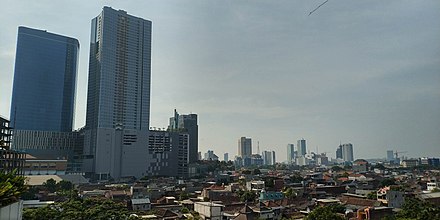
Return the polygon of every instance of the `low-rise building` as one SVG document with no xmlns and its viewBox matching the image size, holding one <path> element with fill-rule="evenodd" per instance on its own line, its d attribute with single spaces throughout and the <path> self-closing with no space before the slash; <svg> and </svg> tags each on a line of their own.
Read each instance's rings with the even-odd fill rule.
<svg viewBox="0 0 440 220">
<path fill-rule="evenodd" d="M 406 159 L 408 160 L 404 160 L 401 162 L 401 166 L 403 166 L 405 168 L 409 168 L 414 167 L 418 165 L 418 160 L 412 159 Z"/>
<path fill-rule="evenodd" d="M 220 204 L 218 204 L 211 202 L 198 202 L 194 203 L 194 211 L 195 211 L 199 213 L 201 218 L 204 219 L 218 220 L 222 220 L 222 215 L 224 206 Z"/>
<path fill-rule="evenodd" d="M 149 198 L 137 198 L 135 199 L 131 199 L 131 204 L 132 210 L 139 211 L 147 211 L 151 209 L 151 203 Z"/>
</svg>

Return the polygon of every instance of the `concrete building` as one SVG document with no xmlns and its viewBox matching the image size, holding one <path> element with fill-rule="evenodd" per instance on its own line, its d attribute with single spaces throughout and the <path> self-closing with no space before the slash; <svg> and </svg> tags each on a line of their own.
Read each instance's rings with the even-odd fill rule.
<svg viewBox="0 0 440 220">
<path fill-rule="evenodd" d="M 229 161 L 229 157 L 228 153 L 224 153 L 224 161 L 227 162 Z"/>
<path fill-rule="evenodd" d="M 223 213 L 224 205 L 218 204 L 211 202 L 195 202 L 194 205 L 194 211 L 198 212 L 202 220 L 203 219 L 218 220 L 222 220 L 223 218 Z"/>
<path fill-rule="evenodd" d="M 346 144 L 341 144 L 337 149 L 336 153 L 337 159 L 342 159 L 346 162 L 352 162 L 354 161 L 353 150 L 353 145 L 350 143 Z"/>
<path fill-rule="evenodd" d="M 296 157 L 295 153 L 294 144 L 287 144 L 287 160 L 288 164 L 291 164 L 295 163 L 295 159 Z"/>
<path fill-rule="evenodd" d="M 244 158 L 248 158 L 251 157 L 252 153 L 252 142 L 251 138 L 243 137 L 241 137 L 238 141 L 238 156 L 239 156 L 244 159 Z"/>
<path fill-rule="evenodd" d="M 339 146 L 336 151 L 336 159 L 343 159 L 342 150 L 342 145 L 339 145 Z"/>
<path fill-rule="evenodd" d="M 40 159 L 28 154 L 26 154 L 26 156 L 23 171 L 24 175 L 65 175 L 67 170 L 67 163 L 68 163 L 66 159 L 59 159 L 55 158 L 51 159 Z"/>
<path fill-rule="evenodd" d="M 3 170 L 7 172 L 11 172 L 15 169 L 17 169 L 17 174 L 21 175 L 23 170 L 25 154 L 15 150 L 11 150 L 10 143 L 12 135 L 12 129 L 10 126 L 10 121 L 5 118 L 0 116 L 0 170 Z"/>
<path fill-rule="evenodd" d="M 0 117 L 0 147 L 2 147 L 6 149 L 10 149 L 10 146 L 12 134 L 12 129 L 10 126 L 10 121 L 5 118 L 1 116 Z"/>
<path fill-rule="evenodd" d="M 147 173 L 144 175 L 151 176 L 157 175 L 164 176 L 171 176 L 186 177 L 188 176 L 189 154 L 189 135 L 185 132 L 177 132 L 160 130 L 150 130 L 149 134 L 147 162 Z"/>
<path fill-rule="evenodd" d="M 180 115 L 175 108 L 174 113 L 174 117 L 171 117 L 168 129 L 175 130 L 182 130 L 188 133 L 189 135 L 189 162 L 191 163 L 195 162 L 199 159 L 198 156 L 198 119 L 197 114 Z"/>
<path fill-rule="evenodd" d="M 263 164 L 266 165 L 275 165 L 276 161 L 275 160 L 275 151 L 264 151 L 262 152 Z"/>
<path fill-rule="evenodd" d="M 218 156 L 213 152 L 215 151 L 209 150 L 208 150 L 206 154 L 205 152 L 205 156 L 204 159 L 207 160 L 218 160 Z"/>
<path fill-rule="evenodd" d="M 298 156 L 302 156 L 306 155 L 307 151 L 306 146 L 306 140 L 302 139 L 300 140 L 298 140 L 297 143 L 297 148 Z"/>
<path fill-rule="evenodd" d="M 391 162 L 394 161 L 394 155 L 393 150 L 387 150 L 387 154 L 385 155 L 387 155 L 386 159 L 387 157 L 387 161 Z"/>
<path fill-rule="evenodd" d="M 409 168 L 417 166 L 419 161 L 415 159 L 406 159 L 408 160 L 403 160 L 401 164 L 401 166 L 405 168 Z"/>
<path fill-rule="evenodd" d="M 148 152 L 148 140 L 150 109 L 151 46 L 152 22 L 147 20 L 133 16 L 122 10 L 115 10 L 110 7 L 104 7 L 100 15 L 93 19 L 91 23 L 91 37 L 89 63 L 89 71 L 86 120 L 86 131 L 84 143 L 84 170 L 91 178 L 112 178 L 116 179 L 127 176 L 141 177 L 147 174 Z"/>
</svg>

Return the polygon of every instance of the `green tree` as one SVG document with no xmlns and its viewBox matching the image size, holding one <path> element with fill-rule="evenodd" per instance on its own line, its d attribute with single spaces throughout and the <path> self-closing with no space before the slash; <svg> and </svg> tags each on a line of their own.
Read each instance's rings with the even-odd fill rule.
<svg viewBox="0 0 440 220">
<path fill-rule="evenodd" d="M 292 183 L 298 183 L 304 180 L 304 178 L 298 173 L 294 173 L 296 174 L 291 175 L 289 178 Z"/>
<path fill-rule="evenodd" d="M 37 220 L 38 219 L 87 219 L 125 219 L 130 215 L 125 205 L 121 203 L 117 203 L 111 200 L 103 199 L 87 199 L 83 200 L 79 199 L 77 200 L 71 200 L 64 202 L 58 203 L 43 207 L 34 209 L 25 209 L 23 213 L 23 219 Z"/>
<path fill-rule="evenodd" d="M 70 181 L 62 180 L 55 185 L 57 185 L 57 189 L 64 191 L 67 191 L 73 189 L 73 185 Z"/>
<path fill-rule="evenodd" d="M 305 219 L 308 220 L 344 220 L 345 218 L 333 210 L 337 207 L 327 206 L 323 206 L 325 207 L 318 207 L 308 214 Z M 339 205 L 338 208 L 339 210 Z"/>
<path fill-rule="evenodd" d="M 396 185 L 395 179 L 393 178 L 387 178 L 385 179 L 384 179 L 380 182 L 380 186 L 383 187 L 387 186 Z"/>
<path fill-rule="evenodd" d="M 261 174 L 261 171 L 257 168 L 256 167 L 253 171 L 253 175 L 257 175 Z"/>
<path fill-rule="evenodd" d="M 293 199 L 297 197 L 297 193 L 293 188 L 289 187 L 283 191 L 284 196 L 288 199 Z"/>
<path fill-rule="evenodd" d="M 338 166 L 334 166 L 330 169 L 334 172 L 339 172 L 343 170 L 344 169 Z"/>
<path fill-rule="evenodd" d="M 45 182 L 43 183 L 43 187 L 47 188 L 45 189 L 48 190 L 50 192 L 55 192 L 57 188 L 57 184 L 55 180 L 52 178 L 49 179 Z"/>
<path fill-rule="evenodd" d="M 6 206 L 13 203 L 17 202 L 22 194 L 26 192 L 28 188 L 25 184 L 25 177 L 17 175 L 16 174 L 16 170 L 10 173 L 5 173 L 7 172 L 3 170 L 1 171 L 0 172 L 0 207 Z"/>
<path fill-rule="evenodd" d="M 253 202 L 256 198 L 256 194 L 254 192 L 250 191 L 238 191 L 237 193 L 239 197 L 242 202 Z"/>
<path fill-rule="evenodd" d="M 378 192 L 374 191 L 367 194 L 367 199 L 373 200 L 377 200 L 377 193 Z"/>
<path fill-rule="evenodd" d="M 402 206 L 402 210 L 396 215 L 397 219 L 415 219 L 419 220 L 428 219 L 440 219 L 440 206 L 437 206 L 431 203 L 425 202 L 423 202 L 417 199 L 411 198 L 407 198 L 405 201 L 404 205 Z"/>
</svg>

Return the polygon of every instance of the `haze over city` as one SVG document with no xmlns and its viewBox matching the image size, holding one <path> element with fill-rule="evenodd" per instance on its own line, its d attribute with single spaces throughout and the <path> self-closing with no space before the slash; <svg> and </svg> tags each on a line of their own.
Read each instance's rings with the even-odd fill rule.
<svg viewBox="0 0 440 220">
<path fill-rule="evenodd" d="M 153 21 L 152 40 L 151 127 L 166 127 L 175 107 L 181 113 L 197 113 L 199 118 L 199 151 L 214 150 L 219 156 L 226 152 L 234 156 L 237 152 L 237 139 L 242 136 L 252 137 L 255 152 L 258 140 L 261 150 L 276 150 L 278 161 L 285 161 L 286 145 L 306 138 L 308 151 L 330 152 L 329 157 L 335 157 L 335 151 L 340 142 L 353 144 L 355 158 L 385 157 L 386 149 L 407 151 L 408 156 L 440 156 L 440 21 L 440 2 L 436 1 L 330 1 L 309 16 L 309 12 L 323 1 L 279 1 L 275 3 L 264 1 L 241 2 L 223 1 L 131 1 L 127 2 L 103 1 L 3 1 L 0 40 L 0 114 L 9 118 L 18 25 L 22 25 L 76 38 L 81 42 L 76 101 L 75 127 L 80 128 L 85 124 L 90 28 L 90 21 L 106 5 Z"/>
</svg>

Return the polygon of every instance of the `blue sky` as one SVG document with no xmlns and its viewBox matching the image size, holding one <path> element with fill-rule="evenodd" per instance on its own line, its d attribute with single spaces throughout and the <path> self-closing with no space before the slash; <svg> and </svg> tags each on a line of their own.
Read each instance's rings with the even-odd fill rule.
<svg viewBox="0 0 440 220">
<path fill-rule="evenodd" d="M 440 1 L 379 1 L 356 1 L 344 0 L 328 2 L 309 17 L 308 13 L 324 1 L 205 1 L 154 1 L 21 1 L 7 0 L 1 2 L 0 63 L 0 114 L 9 117 L 15 54 L 17 27 L 23 25 L 77 38 L 81 43 L 77 89 L 76 128 L 85 124 L 90 24 L 90 20 L 99 14 L 104 5 L 125 10 L 130 14 L 151 20 L 153 24 L 151 127 L 166 127 L 175 107 L 181 113 L 199 113 L 199 149 L 203 152 L 211 148 L 222 158 L 223 152 L 229 152 L 230 158 L 237 153 L 237 141 L 240 136 L 252 137 L 255 151 L 258 140 L 261 150 L 276 150 L 278 162 L 286 160 L 286 145 L 302 138 L 307 139 L 309 151 L 328 151 L 330 157 L 334 157 L 336 148 L 340 142 L 353 144 L 355 157 L 360 158 L 385 157 L 387 149 L 406 151 L 408 156 L 440 156 Z"/>
</svg>

